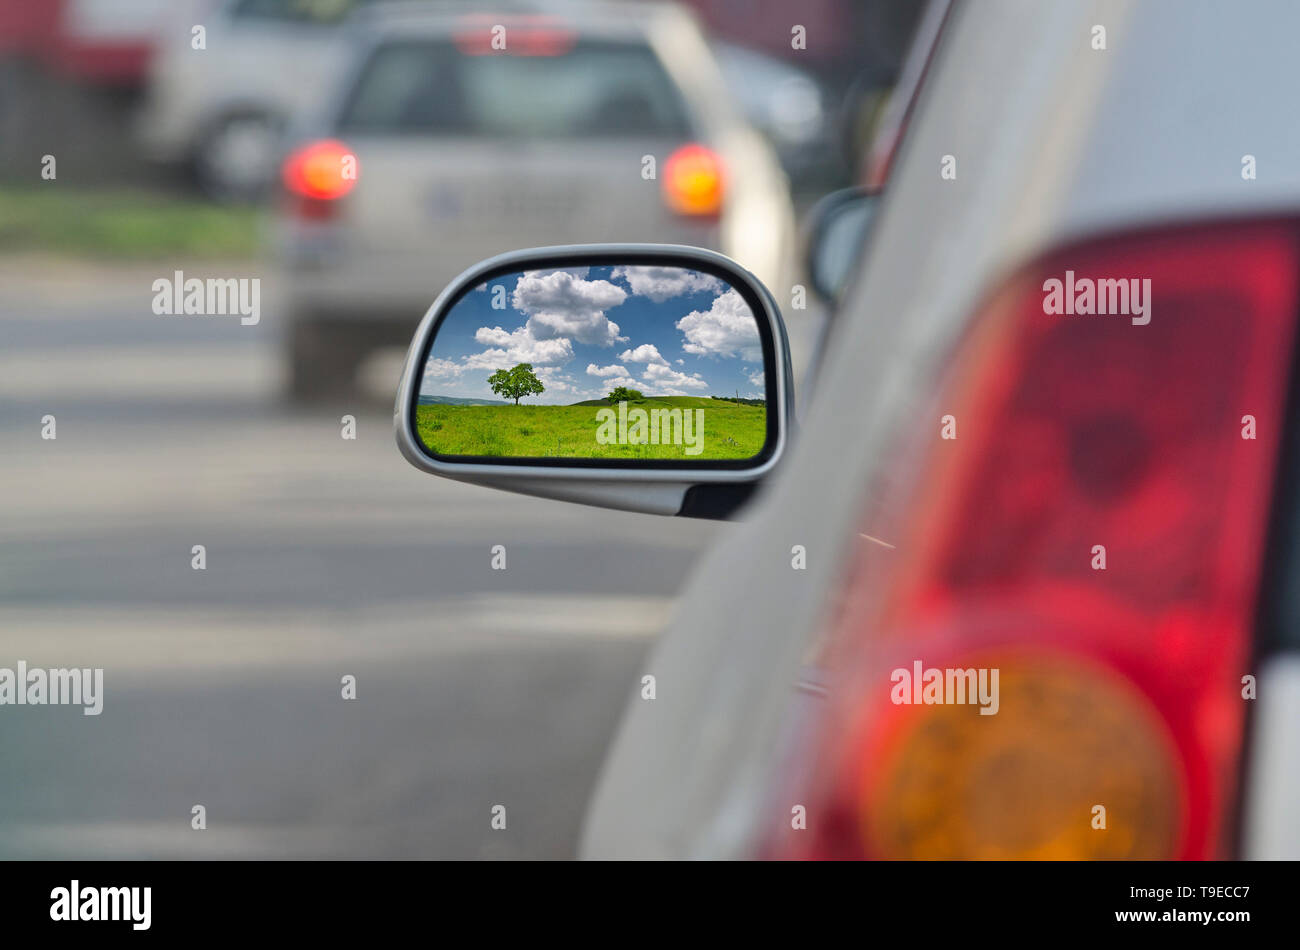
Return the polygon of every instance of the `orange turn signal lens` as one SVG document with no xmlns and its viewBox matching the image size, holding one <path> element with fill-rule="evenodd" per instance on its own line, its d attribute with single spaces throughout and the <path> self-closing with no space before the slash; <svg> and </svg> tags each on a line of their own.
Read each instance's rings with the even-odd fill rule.
<svg viewBox="0 0 1300 950">
<path fill-rule="evenodd" d="M 869 793 L 860 813 L 865 846 L 879 857 L 921 859 L 1169 859 L 1177 854 L 1183 811 L 1179 757 L 1157 711 L 1129 681 L 1099 668 L 1028 662 L 1015 669 L 1001 669 L 998 713 L 985 717 L 972 704 L 898 707 L 906 710 L 887 752 L 861 780 Z"/>
<path fill-rule="evenodd" d="M 689 144 L 680 148 L 669 157 L 664 167 L 663 192 L 665 201 L 675 213 L 691 216 L 710 216 L 719 214 L 723 203 L 725 179 L 723 165 L 719 156 L 707 147 L 697 144 Z"/>
</svg>

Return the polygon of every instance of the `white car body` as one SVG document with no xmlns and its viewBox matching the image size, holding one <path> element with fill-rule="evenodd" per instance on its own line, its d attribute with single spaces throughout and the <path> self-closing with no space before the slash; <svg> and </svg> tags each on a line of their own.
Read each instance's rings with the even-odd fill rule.
<svg viewBox="0 0 1300 950">
<path fill-rule="evenodd" d="M 889 181 L 866 253 L 835 319 L 821 372 L 793 449 L 752 512 L 698 566 L 671 623 L 643 667 L 657 678 L 659 699 L 647 703 L 630 688 L 624 720 L 589 810 L 583 853 L 592 858 L 734 858 L 754 856 L 773 831 L 766 797 L 781 784 L 801 663 L 814 648 L 850 559 L 863 547 L 859 516 L 870 497 L 867 489 L 890 465 L 891 432 L 926 406 L 935 375 L 988 292 L 1014 267 L 1070 240 L 1157 223 L 1204 221 L 1217 216 L 1296 214 L 1300 205 L 1300 127 L 1284 118 L 1298 70 L 1291 40 L 1300 24 L 1300 7 L 1284 2 L 1190 5 L 1166 0 L 1026 4 L 1009 0 L 954 4 Z M 1300 781 L 1300 665 L 1292 647 L 1265 657 L 1257 671 L 1261 698 L 1249 723 L 1250 767 L 1243 780 L 1245 823 L 1239 857 L 1300 858 L 1300 821 L 1293 806 Z M 1259 159 L 1258 179 L 1244 180 L 1241 159 L 1248 154 Z M 791 570 L 791 548 L 806 547 L 806 571 Z M 943 156 L 957 157 L 957 179 L 941 179 Z M 1097 24 L 1109 34 L 1105 50 L 1092 48 Z"/>
</svg>

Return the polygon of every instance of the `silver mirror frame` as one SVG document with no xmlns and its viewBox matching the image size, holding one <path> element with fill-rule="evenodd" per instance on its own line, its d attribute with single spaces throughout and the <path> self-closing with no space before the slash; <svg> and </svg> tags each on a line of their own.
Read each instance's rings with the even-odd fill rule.
<svg viewBox="0 0 1300 950">
<path fill-rule="evenodd" d="M 809 284 L 822 302 L 835 303 L 843 294 L 853 267 L 860 258 L 862 250 L 870 236 L 872 220 L 877 211 L 881 193 L 858 185 L 832 192 L 818 200 L 808 212 L 802 240 L 804 248 L 804 266 Z M 840 279 L 838 286 L 830 286 L 825 283 L 821 258 L 826 251 L 832 227 L 847 213 L 855 213 L 862 216 L 855 226 L 859 233 L 854 236 L 855 246 L 849 248 L 844 260 L 849 269 Z"/>
<path fill-rule="evenodd" d="M 727 256 L 709 250 L 679 245 L 641 244 L 593 244 L 534 248 L 510 252 L 482 261 L 460 274 L 438 296 L 423 317 L 408 350 L 394 408 L 395 435 L 400 452 L 417 470 L 451 479 L 524 494 L 624 510 L 669 515 L 682 514 L 689 490 L 698 486 L 744 486 L 759 482 L 779 464 L 788 444 L 793 416 L 793 376 L 784 324 L 770 291 L 753 275 Z M 559 258 L 573 261 L 573 266 L 602 263 L 612 257 L 633 258 L 639 256 L 678 263 L 686 268 L 705 266 L 724 275 L 734 285 L 748 288 L 761 305 L 754 318 L 766 327 L 775 351 L 776 380 L 768 382 L 769 411 L 774 413 L 776 423 L 773 450 L 754 468 L 615 468 L 457 462 L 435 458 L 426 451 L 417 436 L 412 408 L 423 375 L 422 358 L 443 317 L 466 288 L 480 284 L 489 273 L 509 267 L 521 270 Z"/>
</svg>

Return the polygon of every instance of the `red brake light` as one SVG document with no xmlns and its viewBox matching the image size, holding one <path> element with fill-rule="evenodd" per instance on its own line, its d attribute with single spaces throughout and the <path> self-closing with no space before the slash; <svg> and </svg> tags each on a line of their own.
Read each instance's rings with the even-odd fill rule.
<svg viewBox="0 0 1300 950">
<path fill-rule="evenodd" d="M 698 144 L 687 144 L 676 150 L 665 162 L 663 180 L 663 198 L 673 212 L 688 216 L 715 216 L 721 212 L 725 190 L 725 173 L 721 158 L 709 148 Z"/>
<path fill-rule="evenodd" d="M 322 201 L 333 201 L 345 196 L 355 187 L 360 169 L 355 154 L 343 143 L 336 140 L 321 140 L 301 147 L 288 156 L 283 165 L 282 179 L 290 193 L 301 198 Z"/>
<path fill-rule="evenodd" d="M 892 552 L 864 543 L 834 625 L 825 665 L 834 674 L 828 718 L 803 791 L 809 826 L 775 846 L 796 855 L 830 857 L 1212 857 L 1222 854 L 1235 791 L 1245 704 L 1241 697 L 1293 345 L 1300 243 L 1291 225 L 1267 222 L 1172 230 L 1087 243 L 1061 252 L 1014 276 L 989 302 L 953 356 L 932 415 L 915 421 L 898 454 L 917 463 L 896 497 L 878 497 L 862 530 L 894 544 Z M 1150 278 L 1149 324 L 1136 326 L 1127 315 L 1047 315 L 1045 280 Z M 1000 669 L 1000 709 L 984 717 L 974 705 L 895 703 L 896 672 L 918 662 L 927 670 Z M 940 418 L 954 415 L 956 439 L 941 439 Z"/>
<path fill-rule="evenodd" d="M 508 15 L 473 14 L 462 17 L 453 35 L 456 46 L 464 55 L 508 55 L 538 57 L 561 56 L 571 51 L 577 40 L 577 32 L 556 17 L 541 15 L 524 16 Z"/>
</svg>

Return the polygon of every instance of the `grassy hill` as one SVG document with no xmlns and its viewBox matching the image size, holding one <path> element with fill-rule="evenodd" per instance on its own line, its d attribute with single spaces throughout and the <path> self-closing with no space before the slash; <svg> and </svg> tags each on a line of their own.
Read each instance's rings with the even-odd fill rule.
<svg viewBox="0 0 1300 950">
<path fill-rule="evenodd" d="M 716 408 L 720 401 L 707 397 L 683 396 L 648 396 L 640 399 L 629 401 L 629 408 L 634 406 L 647 409 L 654 408 L 674 407 L 685 408 Z M 600 399 L 588 400 L 572 404 L 578 406 L 610 407 L 611 405 L 605 397 Z"/>
<path fill-rule="evenodd" d="M 542 458 L 644 458 L 695 461 L 750 458 L 760 452 L 766 439 L 766 407 L 742 405 L 706 397 L 649 397 L 629 403 L 629 409 L 702 411 L 701 453 L 688 456 L 686 444 L 603 444 L 597 441 L 598 410 L 612 408 L 606 400 L 591 400 L 567 406 L 526 405 L 482 406 L 431 404 L 417 406 L 417 432 L 427 448 L 439 454 L 452 455 Z"/>
<path fill-rule="evenodd" d="M 418 405 L 432 405 L 436 404 L 457 405 L 480 405 L 484 406 L 495 405 L 505 405 L 510 404 L 503 400 L 497 400 L 463 397 L 458 397 L 431 395 L 419 395 L 418 400 Z"/>
</svg>

